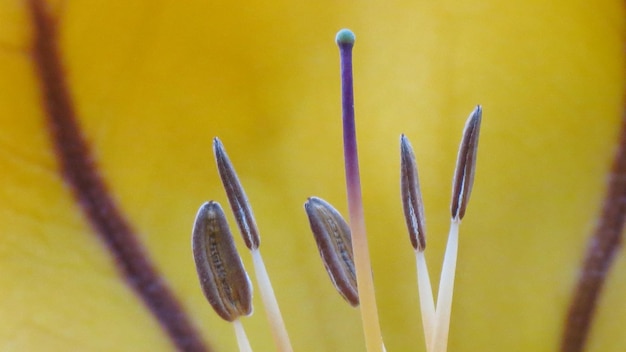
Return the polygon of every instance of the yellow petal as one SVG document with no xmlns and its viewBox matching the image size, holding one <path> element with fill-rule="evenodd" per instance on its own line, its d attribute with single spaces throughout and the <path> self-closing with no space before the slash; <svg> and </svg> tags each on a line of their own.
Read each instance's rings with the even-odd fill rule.
<svg viewBox="0 0 626 352">
<path fill-rule="evenodd" d="M 623 65 L 624 11 L 622 2 L 501 3 L 496 1 L 357 3 L 262 1 L 240 3 L 197 1 L 184 2 L 64 1 L 52 5 L 60 27 L 62 57 L 84 133 L 114 197 L 137 230 L 140 239 L 195 323 L 218 352 L 235 350 L 233 329 L 215 315 L 202 295 L 194 272 L 189 237 L 196 208 L 207 199 L 226 200 L 211 155 L 211 137 L 221 136 L 254 208 L 261 234 L 261 246 L 295 351 L 363 351 L 358 311 L 347 306 L 328 282 L 301 206 L 309 195 L 322 196 L 346 213 L 341 144 L 337 48 L 332 41 L 338 28 L 351 27 L 357 35 L 355 50 L 356 109 L 366 214 L 383 333 L 389 352 L 423 349 L 412 252 L 403 222 L 399 190 L 399 133 L 411 137 L 419 166 L 428 224 L 428 262 L 436 279 L 445 241 L 452 170 L 463 121 L 475 104 L 483 104 L 484 114 L 475 187 L 461 231 L 461 246 L 452 321 L 450 351 L 555 351 L 581 260 L 600 205 L 620 121 L 624 83 Z M 60 175 L 47 128 L 30 51 L 32 31 L 25 1 L 7 0 L 0 5 L 0 263 L 0 350 L 170 351 L 173 347 L 149 312 L 121 278 L 111 258 L 86 221 Z M 619 256 L 601 300 L 589 347 L 594 351 L 626 349 L 626 337 L 618 330 L 626 321 L 623 303 L 625 261 Z M 255 315 L 243 321 L 255 350 L 272 350 L 273 346 L 259 297 L 255 297 Z M 248 270 L 252 262 L 237 237 Z"/>
</svg>

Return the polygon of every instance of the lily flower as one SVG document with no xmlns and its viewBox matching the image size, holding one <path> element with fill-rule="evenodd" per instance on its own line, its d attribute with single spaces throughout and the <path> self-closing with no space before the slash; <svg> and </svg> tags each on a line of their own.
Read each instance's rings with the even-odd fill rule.
<svg viewBox="0 0 626 352">
<path fill-rule="evenodd" d="M 0 6 L 0 351 L 49 351 L 234 351 L 238 346 L 231 327 L 214 313 L 199 288 L 189 243 L 190 226 L 200 204 L 211 199 L 228 204 L 212 158 L 212 137 L 219 136 L 226 146 L 255 213 L 265 263 L 294 351 L 365 351 L 365 341 L 359 313 L 333 291 L 301 205 L 310 195 L 320 195 L 347 215 L 343 168 L 337 50 L 331 39 L 339 28 L 350 27 L 360 36 L 354 51 L 355 106 L 364 213 L 381 332 L 387 351 L 425 351 L 415 273 L 415 261 L 400 201 L 398 139 L 402 133 L 410 137 L 420 170 L 421 191 L 428 220 L 428 248 L 424 255 L 432 278 L 439 278 L 449 222 L 450 189 L 459 139 L 468 110 L 479 102 L 489 114 L 482 126 L 477 178 L 460 236 L 448 346 L 449 351 L 576 351 L 562 343 L 580 282 L 585 283 L 585 259 L 608 209 L 623 221 L 623 204 L 607 202 L 621 173 L 613 173 L 623 124 L 625 10 L 622 1 L 532 3 L 487 1 L 366 3 L 208 2 L 6 0 Z M 617 240 L 600 256 L 613 258 L 596 274 L 601 283 L 584 336 L 584 351 L 626 351 L 624 293 L 626 289 L 626 266 Z M 240 318 L 253 350 L 270 351 L 275 346 L 259 295 L 254 295 L 254 315 Z M 233 236 L 245 268 L 253 268 L 242 238 Z"/>
</svg>

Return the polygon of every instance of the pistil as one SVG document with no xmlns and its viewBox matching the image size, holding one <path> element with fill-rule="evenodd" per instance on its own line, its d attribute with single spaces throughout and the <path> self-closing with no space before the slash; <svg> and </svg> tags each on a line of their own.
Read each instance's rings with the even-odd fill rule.
<svg viewBox="0 0 626 352">
<path fill-rule="evenodd" d="M 378 315 L 367 239 L 364 219 L 358 160 L 353 92 L 352 54 L 355 38 L 354 34 L 348 29 L 342 29 L 337 33 L 336 41 L 340 51 L 341 67 L 342 104 L 344 154 L 348 205 L 353 249 L 362 321 L 366 343 L 367 352 L 384 351 Z"/>
</svg>

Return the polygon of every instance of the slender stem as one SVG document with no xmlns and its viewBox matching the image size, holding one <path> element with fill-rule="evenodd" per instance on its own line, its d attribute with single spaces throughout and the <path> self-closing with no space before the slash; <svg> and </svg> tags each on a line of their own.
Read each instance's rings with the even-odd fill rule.
<svg viewBox="0 0 626 352">
<path fill-rule="evenodd" d="M 458 234 L 460 222 L 459 218 L 452 218 L 451 223 L 447 246 L 444 258 L 441 275 L 437 301 L 435 329 L 431 347 L 429 350 L 435 352 L 443 352 L 447 351 L 448 336 L 449 330 L 452 301 L 458 248 Z"/>
<path fill-rule="evenodd" d="M 257 280 L 261 294 L 262 299 L 275 343 L 278 351 L 281 352 L 291 352 L 293 351 L 287 331 L 270 281 L 269 277 L 259 250 L 254 248 L 251 252 Z"/>
<path fill-rule="evenodd" d="M 367 352 L 381 351 L 384 349 L 378 317 L 373 280 L 371 273 L 371 266 L 364 219 L 359 171 L 355 124 L 354 111 L 352 63 L 352 49 L 354 42 L 354 35 L 348 30 L 341 30 L 337 35 L 337 43 L 340 50 L 341 66 L 342 100 L 343 131 L 345 166 L 348 202 L 354 259 L 355 263 L 361 313 Z"/>
<path fill-rule="evenodd" d="M 416 258 L 417 276 L 420 306 L 425 339 L 428 352 L 431 352 L 431 343 L 433 336 L 435 325 L 435 306 L 430 279 L 424 253 L 425 252 L 416 250 L 415 252 Z"/>
<path fill-rule="evenodd" d="M 242 324 L 240 320 L 236 318 L 233 322 L 234 327 L 237 340 L 240 352 L 252 352 L 252 349 L 244 329 Z"/>
</svg>

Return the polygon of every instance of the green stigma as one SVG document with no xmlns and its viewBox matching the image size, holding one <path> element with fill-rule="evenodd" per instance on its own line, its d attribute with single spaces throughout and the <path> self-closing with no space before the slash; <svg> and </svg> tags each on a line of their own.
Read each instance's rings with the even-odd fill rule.
<svg viewBox="0 0 626 352">
<path fill-rule="evenodd" d="M 346 44 L 350 45 L 354 44 L 355 40 L 356 39 L 354 34 L 351 30 L 347 29 L 342 29 L 337 32 L 336 39 L 336 43 L 339 45 Z"/>
</svg>

